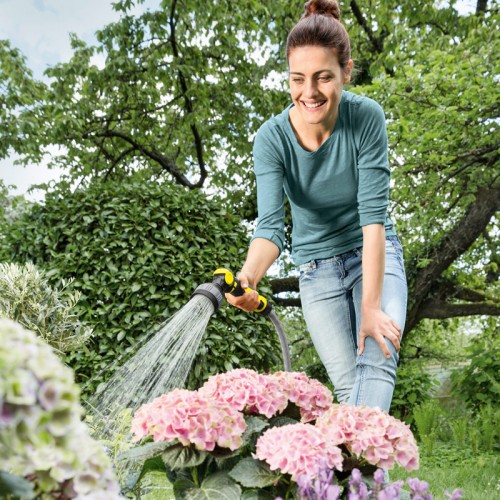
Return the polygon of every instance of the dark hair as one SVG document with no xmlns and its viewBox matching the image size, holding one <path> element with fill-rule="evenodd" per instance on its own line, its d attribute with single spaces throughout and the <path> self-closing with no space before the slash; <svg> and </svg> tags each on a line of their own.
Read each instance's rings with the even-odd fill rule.
<svg viewBox="0 0 500 500">
<path fill-rule="evenodd" d="M 350 42 L 348 34 L 345 28 L 340 21 L 340 10 L 336 0 L 310 0 L 304 4 L 304 13 L 302 17 L 290 32 L 288 36 L 286 48 L 287 61 L 290 53 L 295 48 L 305 46 L 317 46 L 335 48 L 337 52 L 339 63 L 342 69 L 346 68 L 348 62 L 351 58 Z"/>
</svg>

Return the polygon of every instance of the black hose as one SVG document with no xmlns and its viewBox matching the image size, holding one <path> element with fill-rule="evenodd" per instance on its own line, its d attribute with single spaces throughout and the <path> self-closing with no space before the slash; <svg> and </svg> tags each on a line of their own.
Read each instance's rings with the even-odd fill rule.
<svg viewBox="0 0 500 500">
<path fill-rule="evenodd" d="M 282 352 L 284 367 L 284 371 L 291 371 L 291 362 L 289 349 L 288 342 L 282 325 L 275 312 L 273 308 L 267 315 L 274 325 L 279 338 Z"/>
</svg>

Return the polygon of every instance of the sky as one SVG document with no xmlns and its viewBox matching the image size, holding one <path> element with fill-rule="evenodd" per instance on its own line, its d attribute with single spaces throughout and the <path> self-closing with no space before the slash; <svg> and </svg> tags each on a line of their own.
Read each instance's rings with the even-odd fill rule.
<svg viewBox="0 0 500 500">
<path fill-rule="evenodd" d="M 68 62 L 72 53 L 70 46 L 69 36 L 72 32 L 89 44 L 95 43 L 95 32 L 111 22 L 118 20 L 119 14 L 112 9 L 112 0 L 0 0 L 0 39 L 9 39 L 12 45 L 20 49 L 27 58 L 27 62 L 37 79 L 44 79 L 43 73 L 46 68 L 60 62 Z M 10 189 L 11 194 L 24 194 L 31 185 L 58 178 L 60 171 L 49 170 L 43 165 L 34 165 L 26 167 L 13 165 L 15 156 L 0 161 L 0 177 L 7 186 L 16 185 L 17 189 Z M 137 14 L 147 9 L 155 10 L 160 5 L 160 0 L 145 0 L 144 5 L 135 8 Z M 474 11 L 476 0 L 460 0 L 459 11 L 468 12 Z M 44 195 L 39 191 L 26 196 L 30 199 L 40 200 Z"/>
<path fill-rule="evenodd" d="M 60 62 L 67 62 L 72 56 L 69 34 L 76 33 L 78 37 L 90 44 L 96 43 L 95 32 L 110 23 L 118 20 L 119 14 L 112 9 L 112 0 L 0 0 L 0 39 L 9 39 L 13 46 L 19 48 L 27 58 L 27 63 L 37 79 L 44 79 L 43 72 L 48 67 Z M 31 185 L 49 181 L 58 178 L 60 171 L 49 170 L 43 165 L 34 165 L 26 167 L 13 165 L 15 156 L 0 161 L 0 177 L 7 186 L 16 185 L 16 189 L 8 190 L 13 194 L 24 194 Z M 161 0 L 147 0 L 142 7 L 136 9 L 138 13 L 142 10 L 157 8 Z M 42 198 L 42 193 L 38 191 L 26 196 L 31 199 L 38 200 Z"/>
</svg>

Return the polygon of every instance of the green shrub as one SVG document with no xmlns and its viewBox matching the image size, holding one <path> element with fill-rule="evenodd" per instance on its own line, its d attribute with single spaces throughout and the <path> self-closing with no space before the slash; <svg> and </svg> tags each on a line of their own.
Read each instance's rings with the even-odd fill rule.
<svg viewBox="0 0 500 500">
<path fill-rule="evenodd" d="M 46 342 L 60 352 L 67 352 L 79 349 L 88 341 L 91 334 L 91 329 L 84 326 L 75 312 L 81 294 L 77 291 L 69 291 L 71 280 L 67 282 L 62 280 L 60 289 L 53 288 L 49 284 L 47 278 L 30 263 L 23 265 L 0 263 L 0 318 L 7 318 L 18 322 L 26 328 L 33 331 Z"/>
<path fill-rule="evenodd" d="M 73 276 L 75 289 L 82 293 L 78 306 L 83 319 L 94 328 L 94 336 L 88 348 L 72 353 L 68 358 L 80 381 L 91 380 L 88 389 L 94 388 L 108 376 L 107 367 L 128 349 L 186 304 L 197 285 L 212 280 L 212 271 L 221 266 L 237 271 L 244 259 L 248 243 L 248 235 L 238 216 L 215 201 L 210 201 L 201 191 L 189 191 L 179 187 L 139 178 L 130 178 L 121 183 L 98 183 L 73 192 L 60 190 L 47 195 L 44 205 L 36 204 L 12 225 L 0 249 L 0 258 L 20 262 L 31 261 L 45 270 L 54 284 Z M 246 314 L 235 308 L 224 307 L 212 318 L 199 350 L 199 359 L 194 361 L 199 371 L 190 374 L 190 386 L 196 385 L 211 374 L 242 366 L 265 371 L 276 365 L 280 366 L 278 338 L 269 320 L 254 314 Z M 269 296 L 269 290 L 262 286 L 259 292 Z"/>
<path fill-rule="evenodd" d="M 470 364 L 451 373 L 452 393 L 466 403 L 467 406 L 475 411 L 479 411 L 483 407 L 487 405 L 499 407 L 500 403 L 500 382 L 499 378 L 500 368 L 500 339 L 497 332 L 493 330 L 487 330 L 483 333 L 473 338 L 466 350 L 470 358 Z"/>
<path fill-rule="evenodd" d="M 402 420 L 411 425 L 414 423 L 414 416 L 413 412 L 415 407 L 430 400 L 437 385 L 435 378 L 421 368 L 409 365 L 411 366 L 402 366 L 398 368 L 395 388 L 390 411 L 393 416 Z"/>
</svg>

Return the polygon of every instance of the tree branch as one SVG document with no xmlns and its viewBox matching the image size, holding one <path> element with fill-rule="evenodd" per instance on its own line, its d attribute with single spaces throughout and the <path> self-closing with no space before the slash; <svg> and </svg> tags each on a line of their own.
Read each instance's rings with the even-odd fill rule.
<svg viewBox="0 0 500 500">
<path fill-rule="evenodd" d="M 425 318 L 432 319 L 444 319 L 453 317 L 457 317 L 477 315 L 481 315 L 500 316 L 500 307 L 489 302 L 475 303 L 453 303 L 441 302 L 433 300 L 423 303 L 418 312 L 418 321 Z"/>
<path fill-rule="evenodd" d="M 283 292 L 299 292 L 299 284 L 298 277 L 292 277 L 280 278 L 271 279 L 270 282 L 273 294 L 277 294 Z"/>
<path fill-rule="evenodd" d="M 203 155 L 203 150 L 201 137 L 195 124 L 193 122 L 190 126 L 194 139 L 195 146 L 198 164 L 200 171 L 200 177 L 198 181 L 193 187 L 202 187 L 205 180 L 208 174 L 206 168 Z M 171 38 L 170 36 L 173 54 L 176 59 L 179 59 L 179 53 L 175 36 L 175 31 L 176 27 L 174 19 L 175 11 L 177 0 L 173 0 L 170 17 Z M 193 106 L 188 94 L 188 86 L 184 74 L 179 70 L 178 72 L 180 85 L 184 99 L 187 112 L 191 115 L 193 114 Z"/>
<path fill-rule="evenodd" d="M 429 294 L 441 275 L 451 264 L 455 260 L 467 250 L 485 229 L 493 216 L 500 209 L 500 187 L 492 187 L 488 188 L 480 188 L 477 193 L 475 201 L 471 203 L 465 214 L 450 233 L 442 239 L 441 243 L 432 250 L 429 256 L 430 264 L 416 273 L 412 295 L 413 299 L 412 305 L 408 313 L 406 331 L 411 330 L 416 324 L 421 316 L 419 310 L 427 299 Z"/>
<path fill-rule="evenodd" d="M 372 45 L 375 49 L 377 53 L 383 53 L 383 44 L 381 40 L 375 36 L 365 17 L 363 15 L 356 1 L 355 0 L 351 0 L 350 4 L 351 10 L 356 19 L 358 23 L 363 29 L 367 35 Z"/>
<path fill-rule="evenodd" d="M 274 302 L 278 305 L 280 306 L 287 307 L 301 307 L 301 302 L 300 298 L 287 298 L 273 297 Z"/>
<path fill-rule="evenodd" d="M 196 183 L 192 184 L 185 175 L 181 173 L 174 162 L 162 154 L 154 150 L 149 150 L 124 133 L 114 130 L 105 130 L 95 135 L 102 137 L 114 137 L 122 139 L 139 151 L 145 156 L 155 161 L 160 164 L 162 168 L 170 173 L 178 183 L 192 189 L 199 188 L 200 180 Z"/>
<path fill-rule="evenodd" d="M 442 280 L 433 289 L 432 293 L 433 297 L 439 301 L 444 301 L 454 299 L 462 300 L 468 302 L 476 302 L 474 303 L 488 302 L 500 304 L 500 298 L 494 297 L 489 297 L 481 291 L 478 291 L 463 287 L 449 280 Z"/>
<path fill-rule="evenodd" d="M 487 4 L 487 0 L 478 0 L 476 5 L 476 9 L 475 14 L 477 15 L 481 13 L 485 13 L 486 12 Z"/>
</svg>

